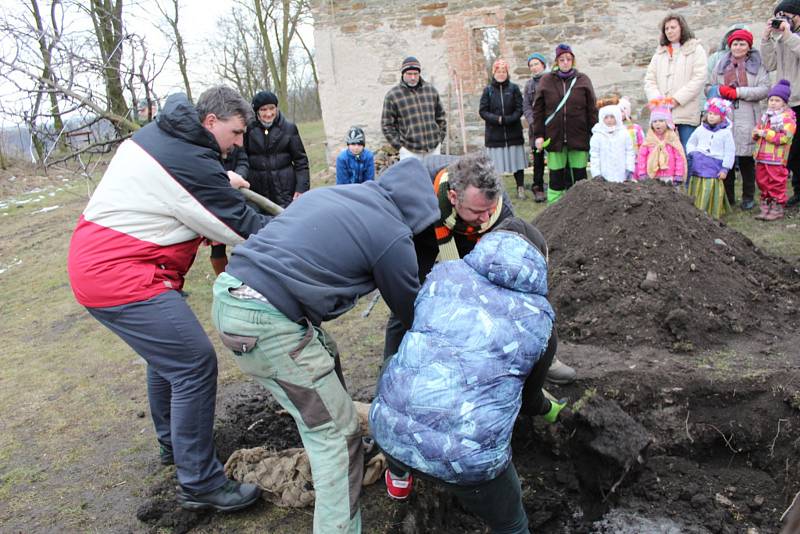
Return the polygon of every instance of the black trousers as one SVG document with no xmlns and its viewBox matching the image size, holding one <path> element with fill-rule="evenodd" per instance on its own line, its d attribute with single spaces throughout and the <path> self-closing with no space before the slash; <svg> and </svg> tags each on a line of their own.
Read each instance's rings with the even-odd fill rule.
<svg viewBox="0 0 800 534">
<path fill-rule="evenodd" d="M 534 149 L 532 154 L 533 164 L 533 187 L 543 191 L 544 189 L 544 178 L 545 164 L 544 151 L 537 151 Z"/>
<path fill-rule="evenodd" d="M 741 178 L 742 182 L 742 200 L 753 200 L 755 191 L 755 159 L 751 156 L 737 156 L 736 160 Z M 736 173 L 733 168 L 724 182 L 725 191 L 727 198 L 732 207 L 736 202 L 735 191 L 735 185 Z"/>
<path fill-rule="evenodd" d="M 796 135 L 793 139 L 788 159 L 787 166 L 788 170 L 791 172 L 792 178 L 791 177 L 793 190 L 795 196 L 800 196 L 800 136 Z M 791 108 L 796 114 L 800 114 L 800 106 L 795 106 Z"/>
</svg>

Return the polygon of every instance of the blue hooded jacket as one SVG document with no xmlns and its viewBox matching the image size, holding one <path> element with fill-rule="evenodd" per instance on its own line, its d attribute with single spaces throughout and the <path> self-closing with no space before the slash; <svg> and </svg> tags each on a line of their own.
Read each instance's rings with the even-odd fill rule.
<svg viewBox="0 0 800 534">
<path fill-rule="evenodd" d="M 389 455 L 412 468 L 446 482 L 467 485 L 494 479 L 506 468 L 511 459 L 510 439 L 520 407 L 524 383 L 533 366 L 545 351 L 552 331 L 555 315 L 547 299 L 547 267 L 545 258 L 530 242 L 516 233 L 496 231 L 487 234 L 463 260 L 440 263 L 431 272 L 416 299 L 413 326 L 404 338 L 398 353 L 390 360 L 379 382 L 378 393 L 370 408 L 370 424 L 374 438 Z"/>
<path fill-rule="evenodd" d="M 366 148 L 357 156 L 353 154 L 350 150 L 346 148 L 338 156 L 336 162 L 336 184 L 353 184 L 362 183 L 366 181 L 374 180 L 375 174 L 375 169 L 374 158 L 372 152 Z"/>
</svg>

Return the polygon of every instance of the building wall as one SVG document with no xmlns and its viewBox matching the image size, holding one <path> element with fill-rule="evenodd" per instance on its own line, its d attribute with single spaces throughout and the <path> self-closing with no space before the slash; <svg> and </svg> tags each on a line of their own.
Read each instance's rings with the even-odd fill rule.
<svg viewBox="0 0 800 534">
<path fill-rule="evenodd" d="M 525 60 L 531 52 L 539 52 L 551 59 L 557 43 L 569 43 L 575 52 L 577 68 L 590 76 L 598 97 L 610 92 L 622 93 L 633 100 L 634 114 L 647 119 L 642 79 L 658 42 L 660 20 L 671 10 L 682 14 L 706 49 L 718 47 L 728 25 L 738 22 L 748 23 L 757 43 L 772 12 L 772 3 L 755 0 L 722 1 L 590 0 L 510 0 L 491 2 L 472 0 L 434 2 L 430 0 L 314 0 L 313 7 L 317 64 L 329 162 L 343 147 L 343 137 L 351 124 L 365 128 L 368 146 L 374 149 L 386 143 L 379 127 L 384 94 L 399 81 L 402 58 L 412 54 L 421 61 L 423 78 L 437 87 L 448 115 L 449 147 L 454 153 L 462 152 L 462 131 L 469 147 L 483 146 L 483 122 L 477 114 L 478 101 L 487 78 L 480 42 L 482 28 L 497 27 L 500 51 L 511 67 L 511 79 L 522 88 L 529 75 Z M 463 129 L 458 104 L 459 87 L 463 93 Z"/>
</svg>

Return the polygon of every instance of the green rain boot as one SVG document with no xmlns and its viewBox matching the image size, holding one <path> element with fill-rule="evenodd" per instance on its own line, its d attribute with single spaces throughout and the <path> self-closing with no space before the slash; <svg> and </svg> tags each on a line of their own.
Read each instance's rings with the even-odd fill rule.
<svg viewBox="0 0 800 534">
<path fill-rule="evenodd" d="M 567 404 L 567 398 L 557 400 L 550 400 L 551 407 L 549 411 L 545 414 L 543 416 L 546 421 L 550 423 L 555 423 L 561 410 L 565 408 Z"/>
<path fill-rule="evenodd" d="M 547 205 L 551 205 L 560 199 L 565 193 L 565 191 L 558 191 L 548 187 L 547 192 Z"/>
</svg>

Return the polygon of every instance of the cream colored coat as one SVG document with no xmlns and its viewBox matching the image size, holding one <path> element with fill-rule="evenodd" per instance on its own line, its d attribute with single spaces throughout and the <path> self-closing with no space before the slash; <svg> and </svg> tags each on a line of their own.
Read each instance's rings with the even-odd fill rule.
<svg viewBox="0 0 800 534">
<path fill-rule="evenodd" d="M 701 100 L 707 73 L 707 54 L 698 39 L 691 39 L 684 43 L 671 57 L 666 46 L 659 46 L 649 64 L 644 81 L 644 88 L 648 101 L 663 96 L 669 96 L 676 100 L 677 105 L 672 111 L 674 124 L 687 124 L 696 126 L 700 124 Z"/>
</svg>

